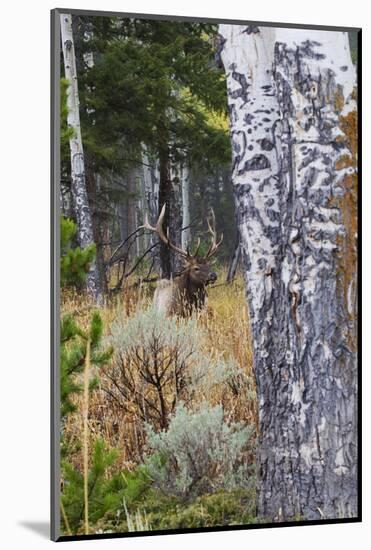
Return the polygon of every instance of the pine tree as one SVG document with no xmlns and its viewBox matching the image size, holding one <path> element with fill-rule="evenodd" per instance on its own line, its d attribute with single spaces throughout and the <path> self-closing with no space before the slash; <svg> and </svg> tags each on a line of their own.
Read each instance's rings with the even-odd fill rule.
<svg viewBox="0 0 371 550">
<path fill-rule="evenodd" d="M 89 472 L 88 480 L 89 494 L 89 522 L 94 523 L 106 514 L 106 512 L 118 506 L 121 500 L 120 488 L 120 480 L 118 476 L 106 477 L 107 470 L 113 465 L 117 458 L 117 450 L 113 449 L 108 449 L 105 444 L 104 440 L 98 439 L 95 443 L 92 458 L 92 463 Z M 63 460 L 61 465 L 63 478 L 63 493 L 61 497 L 61 501 L 65 512 L 70 529 L 75 533 L 82 524 L 84 511 L 84 481 L 83 474 L 68 461 Z"/>
<path fill-rule="evenodd" d="M 104 350 L 100 350 L 103 331 L 103 322 L 98 312 L 94 312 L 89 329 L 85 331 L 78 326 L 72 315 L 65 315 L 61 322 L 61 344 L 60 365 L 61 387 L 61 416 L 62 420 L 70 413 L 76 411 L 76 406 L 72 399 L 73 395 L 82 391 L 82 385 L 77 379 L 77 375 L 83 371 L 85 362 L 86 352 L 86 342 L 90 338 L 91 348 L 91 364 L 99 367 L 104 365 L 110 358 L 113 351 L 111 347 Z M 98 378 L 94 377 L 90 383 L 90 389 L 94 389 L 98 382 Z"/>
<path fill-rule="evenodd" d="M 159 162 L 159 209 L 165 201 L 168 205 L 163 228 L 169 227 L 171 241 L 181 244 L 182 210 L 177 203 L 177 184 L 173 176 L 180 165 L 186 163 L 191 166 L 206 170 L 229 165 L 231 156 L 228 128 L 215 123 L 219 116 L 226 117 L 225 74 L 217 67 L 214 57 L 214 44 L 218 27 L 209 24 L 117 18 L 89 18 L 80 16 L 74 20 L 74 28 L 80 37 L 76 51 L 79 79 L 81 126 L 85 154 L 87 187 L 93 210 L 93 223 L 100 228 L 111 218 L 110 225 L 115 228 L 114 220 L 118 209 L 111 206 L 123 200 L 122 190 L 128 192 L 131 173 L 141 167 L 143 143 L 147 148 L 149 157 Z M 161 269 L 166 276 L 172 269 L 172 260 L 166 247 L 160 245 Z M 95 240 L 100 250 L 108 240 L 97 232 Z M 86 53 L 94 57 L 94 64 L 83 63 Z M 120 182 L 121 196 L 117 192 L 118 186 L 111 183 L 115 179 Z M 89 39 L 84 38 L 88 27 Z"/>
<path fill-rule="evenodd" d="M 131 472 L 109 473 L 118 458 L 118 450 L 110 448 L 106 445 L 103 439 L 97 439 L 94 445 L 88 477 L 89 509 L 89 523 L 94 526 L 100 519 L 109 514 L 113 519 L 125 502 L 130 506 L 137 503 L 149 488 L 152 482 L 149 476 L 147 466 L 141 465 Z M 68 527 L 74 534 L 82 528 L 84 511 L 84 481 L 83 474 L 69 462 L 62 460 L 63 492 L 61 499 L 64 512 L 68 523 Z"/>
<path fill-rule="evenodd" d="M 81 286 L 85 283 L 88 272 L 89 274 L 90 266 L 95 259 L 96 246 L 94 242 L 83 249 L 79 247 L 73 247 L 73 242 L 76 236 L 77 225 L 70 219 L 61 216 L 61 269 L 60 273 L 61 281 L 61 287 L 70 286 Z"/>
</svg>

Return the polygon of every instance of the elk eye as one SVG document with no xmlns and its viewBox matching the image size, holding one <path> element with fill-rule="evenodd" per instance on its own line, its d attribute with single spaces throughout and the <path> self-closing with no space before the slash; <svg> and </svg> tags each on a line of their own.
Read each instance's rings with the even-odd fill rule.
<svg viewBox="0 0 371 550">
<path fill-rule="evenodd" d="M 200 268 L 196 266 L 194 269 L 195 271 L 199 271 L 200 269 Z"/>
</svg>

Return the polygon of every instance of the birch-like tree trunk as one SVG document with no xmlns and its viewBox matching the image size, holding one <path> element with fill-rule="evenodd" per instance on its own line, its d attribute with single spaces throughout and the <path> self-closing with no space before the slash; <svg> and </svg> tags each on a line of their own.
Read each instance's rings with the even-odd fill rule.
<svg viewBox="0 0 371 550">
<path fill-rule="evenodd" d="M 231 25 L 220 25 L 221 57 L 226 71 L 233 153 L 233 180 L 254 347 L 254 363 L 259 403 L 259 428 L 260 438 L 258 462 L 259 490 L 258 510 L 262 517 L 272 520 L 339 518 L 357 516 L 357 409 L 356 324 L 356 238 L 357 218 L 355 110 L 354 92 L 355 76 L 346 33 Z"/>
<path fill-rule="evenodd" d="M 169 228 L 169 234 L 170 240 L 178 246 L 181 246 L 182 238 L 182 230 L 183 224 L 182 215 L 183 211 L 182 206 L 182 200 L 183 196 L 182 191 L 182 170 L 179 162 L 170 161 L 170 166 L 171 189 L 170 198 L 170 207 Z M 172 274 L 181 271 L 183 267 L 183 262 L 181 257 L 177 254 L 171 254 L 171 270 Z"/>
<path fill-rule="evenodd" d="M 146 207 L 149 219 L 154 220 L 158 214 L 158 182 L 155 173 L 155 163 L 152 162 L 145 144 L 143 144 L 142 147 L 143 178 L 145 198 L 146 198 Z"/>
<path fill-rule="evenodd" d="M 182 226 L 181 243 L 182 249 L 186 250 L 190 243 L 191 238 L 190 225 L 190 209 L 189 186 L 189 170 L 188 166 L 185 162 L 181 167 L 181 181 L 182 203 Z"/>
<path fill-rule="evenodd" d="M 135 232 L 135 231 L 139 226 L 137 212 L 138 191 L 137 180 L 137 172 L 136 168 L 132 168 L 128 173 L 127 178 L 127 190 L 128 194 L 126 203 L 127 217 L 127 226 L 128 236 Z M 128 251 L 127 253 L 128 261 L 132 261 L 135 256 L 139 253 L 138 247 L 139 245 L 138 240 L 136 235 L 130 242 L 128 246 Z"/>
<path fill-rule="evenodd" d="M 94 243 L 92 219 L 88 198 L 85 177 L 84 155 L 81 134 L 79 108 L 79 100 L 74 43 L 72 29 L 72 16 L 69 14 L 60 14 L 61 32 L 61 37 L 65 71 L 65 76 L 70 84 L 67 101 L 68 109 L 68 126 L 73 129 L 73 135 L 70 140 L 71 162 L 71 178 L 72 182 L 71 191 L 73 199 L 73 204 L 77 222 L 79 245 L 83 248 Z M 99 303 L 102 298 L 102 290 L 100 284 L 99 274 L 95 262 L 91 267 L 87 279 L 87 284 L 88 290 Z"/>
</svg>

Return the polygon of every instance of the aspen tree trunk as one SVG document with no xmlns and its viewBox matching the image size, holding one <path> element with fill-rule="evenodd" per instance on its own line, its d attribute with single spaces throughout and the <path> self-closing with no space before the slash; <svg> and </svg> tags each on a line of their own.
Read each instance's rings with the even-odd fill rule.
<svg viewBox="0 0 371 550">
<path fill-rule="evenodd" d="M 163 225 L 164 231 L 167 232 L 170 223 L 171 215 L 170 209 L 171 207 L 171 197 L 172 189 L 170 171 L 170 153 L 169 149 L 164 149 L 159 151 L 159 180 L 158 203 L 158 217 L 164 204 L 166 204 L 166 208 Z M 172 273 L 171 256 L 169 247 L 162 242 L 160 244 L 160 264 L 161 276 L 166 279 L 170 279 Z M 170 240 L 172 237 L 170 234 Z"/>
<path fill-rule="evenodd" d="M 181 166 L 178 162 L 170 161 L 170 168 L 171 188 L 170 197 L 170 207 L 169 232 L 170 240 L 178 246 L 181 246 L 182 238 L 182 229 L 183 225 L 182 216 L 183 211 L 182 206 L 182 173 Z M 171 253 L 171 270 L 172 274 L 181 271 L 183 267 L 183 262 L 181 257 L 177 254 Z"/>
<path fill-rule="evenodd" d="M 229 267 L 226 280 L 227 283 L 232 283 L 236 275 L 237 269 L 240 261 L 241 251 L 241 246 L 238 238 L 238 240 L 229 266 Z"/>
<path fill-rule="evenodd" d="M 144 184 L 144 190 L 146 205 L 145 207 L 150 221 L 155 221 L 158 217 L 159 179 L 158 161 L 151 158 L 146 145 L 142 143 L 143 182 Z M 146 236 L 146 248 L 159 242 L 159 238 L 152 232 Z M 159 261 L 158 246 L 152 250 L 151 255 L 155 269 L 160 269 Z"/>
<path fill-rule="evenodd" d="M 128 235 L 132 234 L 140 224 L 137 223 L 137 174 L 135 168 L 129 171 L 127 179 L 127 187 L 128 195 L 126 203 L 127 217 L 127 229 Z M 135 242 L 131 241 L 129 245 L 128 252 L 128 260 L 131 261 L 138 253 L 138 240 L 135 236 Z"/>
<path fill-rule="evenodd" d="M 190 245 L 191 234 L 190 229 L 190 214 L 189 191 L 189 170 L 187 164 L 183 164 L 181 168 L 181 180 L 182 202 L 182 224 L 181 245 L 184 250 Z"/>
<path fill-rule="evenodd" d="M 356 163 L 356 105 L 352 97 L 355 85 L 355 72 L 351 61 L 347 34 L 338 32 L 271 28 L 251 26 L 220 25 L 221 55 L 226 72 L 233 153 L 233 180 L 254 347 L 254 363 L 259 403 L 259 423 L 260 441 L 258 455 L 259 490 L 258 509 L 261 516 L 270 520 L 339 518 L 357 516 L 357 469 L 356 266 L 357 192 L 355 171 Z"/>
<path fill-rule="evenodd" d="M 152 164 L 151 160 L 149 156 L 147 148 L 144 143 L 142 146 L 143 180 L 144 184 L 144 190 L 146 201 L 146 207 L 150 220 L 154 220 L 158 214 L 158 184 L 157 179 L 155 173 L 154 175 L 155 168 Z"/>
<path fill-rule="evenodd" d="M 66 79 L 70 82 L 70 86 L 67 100 L 68 110 L 68 124 L 74 131 L 73 137 L 70 140 L 71 162 L 71 173 L 72 185 L 71 189 L 78 229 L 78 237 L 79 243 L 82 248 L 94 243 L 92 219 L 88 198 L 85 177 L 84 156 L 81 135 L 79 109 L 78 80 L 77 82 L 76 63 L 72 27 L 72 18 L 70 14 L 60 14 L 62 46 Z M 89 272 L 87 279 L 87 284 L 88 290 L 99 303 L 102 299 L 102 291 L 98 272 L 95 262 Z"/>
</svg>

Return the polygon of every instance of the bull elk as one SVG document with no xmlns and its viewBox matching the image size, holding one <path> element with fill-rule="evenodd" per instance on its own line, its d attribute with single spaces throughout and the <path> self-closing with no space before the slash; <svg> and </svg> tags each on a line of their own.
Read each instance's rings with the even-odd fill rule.
<svg viewBox="0 0 371 550">
<path fill-rule="evenodd" d="M 143 228 L 155 232 L 163 243 L 164 243 L 174 252 L 183 258 L 184 268 L 182 272 L 177 276 L 171 279 L 162 279 L 158 282 L 154 297 L 154 305 L 158 310 L 163 312 L 167 315 L 177 315 L 183 317 L 189 316 L 195 311 L 200 310 L 204 307 L 207 295 L 206 288 L 207 285 L 216 281 L 217 277 L 216 273 L 212 271 L 210 264 L 210 259 L 217 251 L 223 239 L 223 234 L 217 243 L 215 225 L 215 217 L 212 210 L 212 223 L 207 219 L 208 229 L 211 235 L 211 242 L 206 254 L 202 257 L 198 255 L 200 244 L 199 238 L 195 251 L 192 255 L 188 246 L 186 251 L 173 244 L 165 233 L 162 226 L 165 214 L 166 205 L 164 205 L 161 211 L 157 222 L 155 226 L 151 226 L 146 218 Z"/>
</svg>

